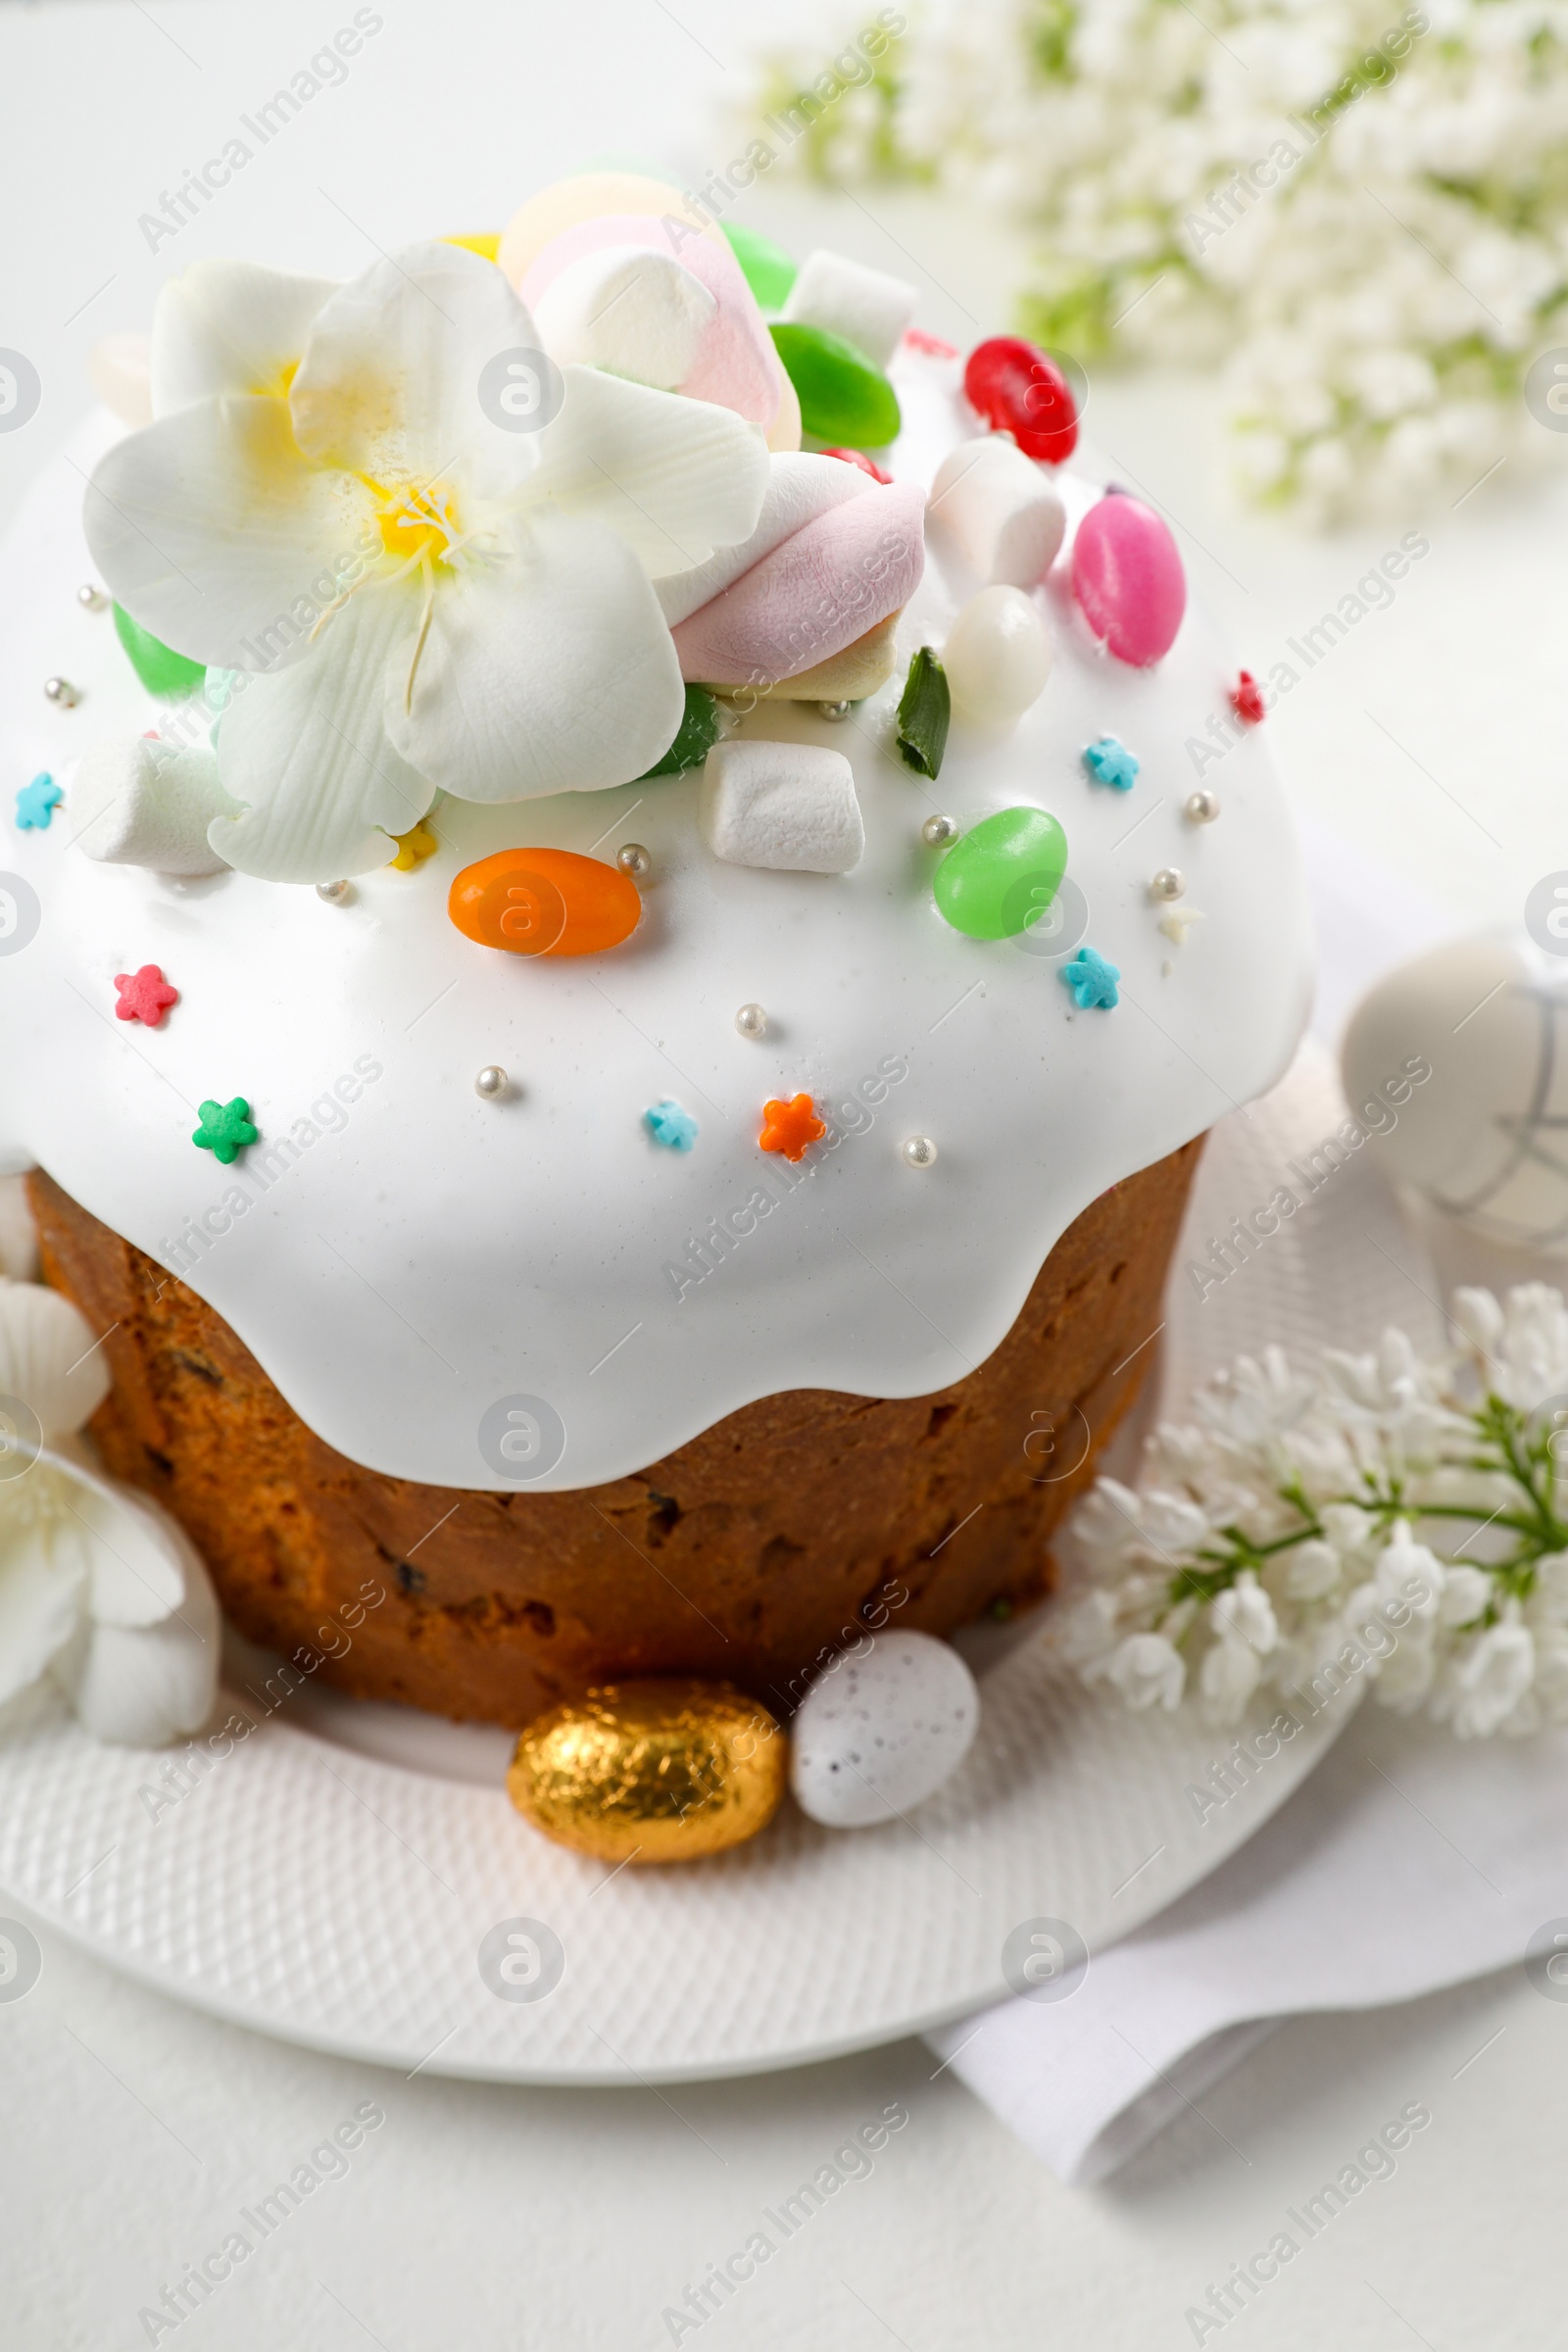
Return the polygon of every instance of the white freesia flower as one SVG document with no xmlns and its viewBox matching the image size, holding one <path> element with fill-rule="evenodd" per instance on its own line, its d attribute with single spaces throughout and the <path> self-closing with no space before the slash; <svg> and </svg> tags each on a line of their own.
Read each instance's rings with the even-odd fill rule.
<svg viewBox="0 0 1568 2352">
<path fill-rule="evenodd" d="M 1171 1642 L 1158 1634 L 1148 1632 L 1127 1637 L 1108 1656 L 1087 1670 L 1086 1679 L 1102 1679 L 1111 1683 L 1131 1709 L 1142 1712 L 1156 1704 L 1169 1713 L 1180 1704 L 1186 1678 L 1185 1662 Z"/>
<path fill-rule="evenodd" d="M 98 466 L 85 504 L 88 540 L 101 574 L 132 616 L 188 657 L 235 674 L 217 737 L 220 785 L 244 812 L 213 819 L 211 847 L 240 870 L 277 881 L 326 881 L 380 866 L 441 790 L 469 801 L 500 802 L 625 784 L 667 750 L 685 709 L 679 662 L 653 582 L 694 567 L 755 528 L 769 472 L 761 432 L 725 408 L 568 365 L 560 412 L 538 431 L 511 430 L 501 401 L 481 396 L 485 368 L 542 340 L 496 266 L 451 244 L 409 248 L 342 287 L 220 262 L 198 263 L 160 296 L 153 330 L 154 423 L 116 445 Z"/>
<path fill-rule="evenodd" d="M 1138 1489 L 1101 1479 L 1066 1529 L 1063 1551 L 1073 1571 L 1069 1652 L 1087 1681 L 1108 1683 L 1141 1707 L 1196 1691 L 1209 1721 L 1232 1724 L 1264 1692 L 1319 1704 L 1336 1691 L 1373 1687 L 1381 1704 L 1449 1723 L 1461 1738 L 1528 1734 L 1544 1722 L 1568 1721 L 1568 1476 L 1544 1442 L 1543 1397 L 1568 1392 L 1568 1314 L 1557 1292 L 1526 1285 L 1499 1302 L 1472 1291 L 1453 1305 L 1461 1349 L 1426 1359 L 1396 1331 L 1367 1353 L 1328 1352 L 1313 1377 L 1296 1373 L 1277 1348 L 1240 1361 L 1196 1397 L 1197 1427 L 1160 1426 L 1145 1447 L 1149 1483 Z"/>
<path fill-rule="evenodd" d="M 199 1727 L 214 1702 L 219 1657 L 219 1612 L 206 1569 L 180 1530 L 151 1503 L 89 1468 L 75 1432 L 108 1393 L 108 1378 L 92 1333 L 77 1310 L 58 1295 L 28 1283 L 0 1281 L 0 1706 L 47 1676 L 63 1689 L 91 1733 L 115 1743 L 152 1746 Z"/>
</svg>

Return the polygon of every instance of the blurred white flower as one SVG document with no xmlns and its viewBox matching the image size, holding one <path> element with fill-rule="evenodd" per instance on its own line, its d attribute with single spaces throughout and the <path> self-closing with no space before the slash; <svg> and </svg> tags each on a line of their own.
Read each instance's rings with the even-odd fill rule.
<svg viewBox="0 0 1568 2352">
<path fill-rule="evenodd" d="M 1117 1690 L 1130 1708 L 1140 1712 L 1156 1704 L 1171 1712 L 1181 1703 L 1187 1672 L 1181 1655 L 1167 1639 L 1152 1633 L 1141 1633 L 1127 1638 L 1106 1658 L 1087 1671 L 1086 1679 L 1107 1679 Z"/>
<path fill-rule="evenodd" d="M 1463 1348 L 1426 1359 L 1396 1330 L 1365 1354 L 1328 1351 L 1313 1375 L 1297 1372 L 1277 1348 L 1239 1361 L 1197 1396 L 1193 1427 L 1159 1426 L 1145 1449 L 1151 1483 L 1138 1489 L 1102 1478 L 1070 1522 L 1061 1545 L 1073 1575 L 1062 1646 L 1087 1681 L 1110 1683 L 1132 1705 L 1173 1707 L 1192 1691 L 1212 1723 L 1237 1722 L 1259 1692 L 1321 1703 L 1323 1675 L 1374 1686 L 1380 1702 L 1409 1714 L 1423 1708 L 1467 1740 L 1568 1719 L 1568 1483 L 1548 1446 L 1540 1409 L 1544 1392 L 1568 1391 L 1568 1314 L 1556 1291 L 1525 1285 L 1499 1303 L 1484 1292 L 1461 1293 L 1452 1310 Z"/>
<path fill-rule="evenodd" d="M 1219 30 L 1200 11 L 1150 0 L 934 0 L 878 65 L 873 84 L 825 108 L 789 154 L 835 184 L 893 173 L 921 178 L 994 209 L 1037 240 L 1019 322 L 1040 341 L 1081 361 L 1225 362 L 1242 479 L 1250 493 L 1324 523 L 1410 504 L 1446 482 L 1467 492 L 1500 457 L 1551 466 L 1568 452 L 1529 416 L 1520 391 L 1536 353 L 1568 338 L 1568 40 L 1559 9 L 1535 0 L 1429 0 L 1418 29 L 1386 0 L 1226 0 Z M 774 63 L 762 97 L 775 110 L 816 83 L 826 60 L 807 49 Z"/>
</svg>

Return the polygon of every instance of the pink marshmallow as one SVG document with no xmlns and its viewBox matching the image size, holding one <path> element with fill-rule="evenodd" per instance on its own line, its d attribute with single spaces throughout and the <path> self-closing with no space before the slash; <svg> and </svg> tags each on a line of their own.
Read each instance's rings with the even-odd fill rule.
<svg viewBox="0 0 1568 2352">
<path fill-rule="evenodd" d="M 898 483 L 871 488 L 808 522 L 673 630 L 683 675 L 689 680 L 733 683 L 779 682 L 843 651 L 906 603 L 922 576 L 925 493 L 915 484 Z"/>
<path fill-rule="evenodd" d="M 618 245 L 669 253 L 714 295 L 718 307 L 702 337 L 693 370 L 678 388 L 685 395 L 727 407 L 766 429 L 777 414 L 784 381 L 782 368 L 753 294 L 729 248 L 695 232 L 678 240 L 678 252 L 662 220 L 649 215 L 610 215 L 582 222 L 553 238 L 530 266 L 518 290 L 525 307 L 532 308 L 564 268 L 583 256 Z"/>
<path fill-rule="evenodd" d="M 1139 501 L 1121 494 L 1108 494 L 1093 507 L 1080 524 L 1072 552 L 1071 574 L 1074 595 L 1093 631 L 1118 660 L 1142 667 L 1159 660 L 1174 642 L 1185 611 L 1186 589 L 1182 562 L 1171 533 L 1159 515 Z"/>
</svg>

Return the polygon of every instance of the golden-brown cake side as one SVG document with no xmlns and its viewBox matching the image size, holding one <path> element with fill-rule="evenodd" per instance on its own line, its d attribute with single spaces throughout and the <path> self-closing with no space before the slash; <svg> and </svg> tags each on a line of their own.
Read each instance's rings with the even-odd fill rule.
<svg viewBox="0 0 1568 2352">
<path fill-rule="evenodd" d="M 947 1633 L 999 1603 L 1027 1605 L 1048 1589 L 1047 1540 L 1092 1469 L 1147 1366 L 1165 1275 L 1201 1138 L 1101 1195 L 1053 1249 L 1006 1339 L 956 1387 L 907 1400 L 801 1390 L 750 1403 L 636 1476 L 574 1492 L 489 1494 L 400 1481 L 361 1467 L 322 1443 L 293 1412 L 229 1327 L 191 1291 L 88 1214 L 43 1174 L 30 1180 L 46 1274 L 103 1331 L 116 1386 L 92 1426 L 110 1470 L 149 1491 L 182 1522 L 207 1558 L 226 1611 L 247 1637 L 285 1653 L 342 1643 L 326 1622 L 367 1585 L 385 1593 L 319 1675 L 354 1693 L 514 1726 L 600 1679 L 655 1675 L 719 1676 L 789 1707 L 819 1661 L 869 1623 Z"/>
</svg>

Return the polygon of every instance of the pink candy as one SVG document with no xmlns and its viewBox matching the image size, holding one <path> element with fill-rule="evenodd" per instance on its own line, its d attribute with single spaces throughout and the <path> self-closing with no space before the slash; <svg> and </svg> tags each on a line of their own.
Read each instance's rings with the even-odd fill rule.
<svg viewBox="0 0 1568 2352">
<path fill-rule="evenodd" d="M 1156 662 L 1168 651 L 1178 632 L 1186 605 L 1185 573 L 1169 528 L 1155 513 L 1131 497 L 1115 494 L 1102 498 L 1080 524 L 1071 556 L 1072 591 L 1092 630 L 1119 660 L 1140 667 Z"/>
</svg>

